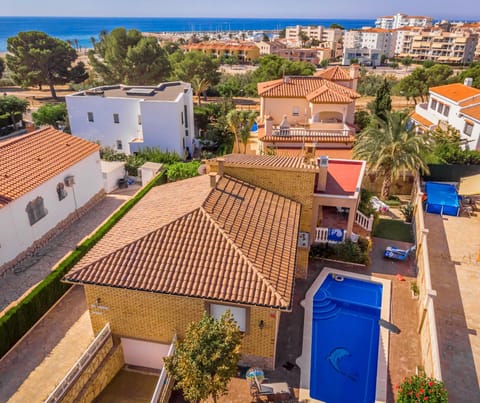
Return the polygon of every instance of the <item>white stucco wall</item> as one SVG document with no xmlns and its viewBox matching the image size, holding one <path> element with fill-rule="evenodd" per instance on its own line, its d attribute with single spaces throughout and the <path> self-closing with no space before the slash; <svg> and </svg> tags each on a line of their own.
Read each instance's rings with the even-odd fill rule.
<svg viewBox="0 0 480 403">
<path fill-rule="evenodd" d="M 117 150 L 117 140 L 122 142 L 123 150 L 118 150 L 129 154 L 128 144 L 134 137 L 141 137 L 141 125 L 138 125 L 139 105 L 139 99 L 117 98 L 112 98 L 95 95 L 96 96 L 66 96 L 66 102 L 72 133 L 77 136 L 92 141 L 100 141 L 100 145 L 111 147 Z M 88 112 L 92 112 L 94 117 L 94 122 L 88 122 Z M 119 114 L 119 123 L 114 123 L 113 114 Z"/>
<path fill-rule="evenodd" d="M 102 189 L 103 185 L 100 164 L 100 159 L 98 151 L 75 165 L 0 209 L 0 266 L 13 259 L 39 239 L 71 213 L 85 204 Z M 47 215 L 31 226 L 26 210 L 27 204 L 39 196 L 43 198 L 45 207 L 48 211 Z M 58 183 L 63 182 L 65 177 L 72 175 L 76 178 L 73 187 L 65 187 L 68 196 L 59 201 L 56 188 Z"/>
<path fill-rule="evenodd" d="M 101 164 L 103 182 L 103 186 L 106 193 L 109 193 L 118 188 L 118 180 L 125 177 L 126 173 L 125 166 L 125 162 L 113 161 L 103 161 L 102 159 Z"/>
</svg>

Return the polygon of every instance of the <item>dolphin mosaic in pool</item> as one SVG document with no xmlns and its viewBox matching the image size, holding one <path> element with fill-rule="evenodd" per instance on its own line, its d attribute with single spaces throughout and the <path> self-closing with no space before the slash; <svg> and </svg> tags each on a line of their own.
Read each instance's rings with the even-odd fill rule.
<svg viewBox="0 0 480 403">
<path fill-rule="evenodd" d="M 326 358 L 334 369 L 339 373 L 344 376 L 345 376 L 355 382 L 357 381 L 358 377 L 357 375 L 349 373 L 341 369 L 340 362 L 344 357 L 348 357 L 352 355 L 347 349 L 340 347 L 336 347 L 338 348 L 333 349 L 330 353 Z"/>
</svg>

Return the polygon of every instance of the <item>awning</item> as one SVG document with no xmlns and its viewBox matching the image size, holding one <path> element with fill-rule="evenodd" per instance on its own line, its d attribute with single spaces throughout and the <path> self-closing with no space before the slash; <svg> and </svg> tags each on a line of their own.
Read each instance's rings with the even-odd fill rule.
<svg viewBox="0 0 480 403">
<path fill-rule="evenodd" d="M 467 177 L 461 179 L 459 185 L 459 189 L 458 193 L 461 195 L 480 195 L 480 174 L 479 174 Z"/>
</svg>

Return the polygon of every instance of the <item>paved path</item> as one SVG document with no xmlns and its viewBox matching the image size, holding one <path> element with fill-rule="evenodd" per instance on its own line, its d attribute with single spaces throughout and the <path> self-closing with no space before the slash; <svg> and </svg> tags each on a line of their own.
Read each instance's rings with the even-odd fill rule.
<svg viewBox="0 0 480 403">
<path fill-rule="evenodd" d="M 0 360 L 0 402 L 42 402 L 49 394 L 70 369 L 93 339 L 93 333 L 82 287 L 73 287 L 23 339 L 19 344 Z"/>
<path fill-rule="evenodd" d="M 66 229 L 48 242 L 49 243 L 37 253 L 40 261 L 23 271 L 13 269 L 4 274 L 0 279 L 0 317 L 5 312 L 6 308 L 15 304 L 17 299 L 21 298 L 26 292 L 37 284 L 47 276 L 55 265 L 69 252 L 73 250 L 80 241 L 91 233 L 122 204 L 131 197 L 134 192 L 138 190 L 138 186 L 134 188 L 132 187 L 108 195 L 98 203 L 88 212 Z"/>
<path fill-rule="evenodd" d="M 440 356 L 442 376 L 448 391 L 450 401 L 462 403 L 480 402 L 480 304 L 479 300 L 480 278 L 480 264 L 477 260 L 480 254 L 480 213 L 476 216 L 468 217 L 454 217 L 425 214 L 425 224 L 429 231 L 428 235 L 429 255 L 431 270 L 432 286 L 437 292 L 437 296 L 434 301 Z"/>
</svg>

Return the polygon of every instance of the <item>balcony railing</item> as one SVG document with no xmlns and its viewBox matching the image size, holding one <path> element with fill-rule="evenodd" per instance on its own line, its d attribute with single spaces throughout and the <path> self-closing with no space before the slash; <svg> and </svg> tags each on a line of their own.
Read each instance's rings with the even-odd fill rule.
<svg viewBox="0 0 480 403">
<path fill-rule="evenodd" d="M 374 219 L 373 214 L 368 217 L 366 216 L 358 210 L 357 209 L 355 216 L 355 223 L 359 225 L 359 226 L 367 231 L 372 231 Z"/>
<path fill-rule="evenodd" d="M 151 403 L 158 403 L 168 401 L 169 396 L 166 396 L 166 393 L 169 388 L 169 384 L 172 380 L 168 378 L 168 374 L 166 370 L 165 366 L 163 366 L 152 397 Z M 175 351 L 175 343 L 177 339 L 176 333 L 172 339 L 171 344 L 167 353 L 167 357 L 173 355 Z"/>
<path fill-rule="evenodd" d="M 282 136 L 289 137 L 287 136 L 312 137 L 344 137 L 348 138 L 351 133 L 351 130 L 346 128 L 340 129 L 328 129 L 318 128 L 314 129 L 302 128 L 293 128 L 285 129 L 275 128 L 271 131 L 273 136 Z"/>
</svg>

